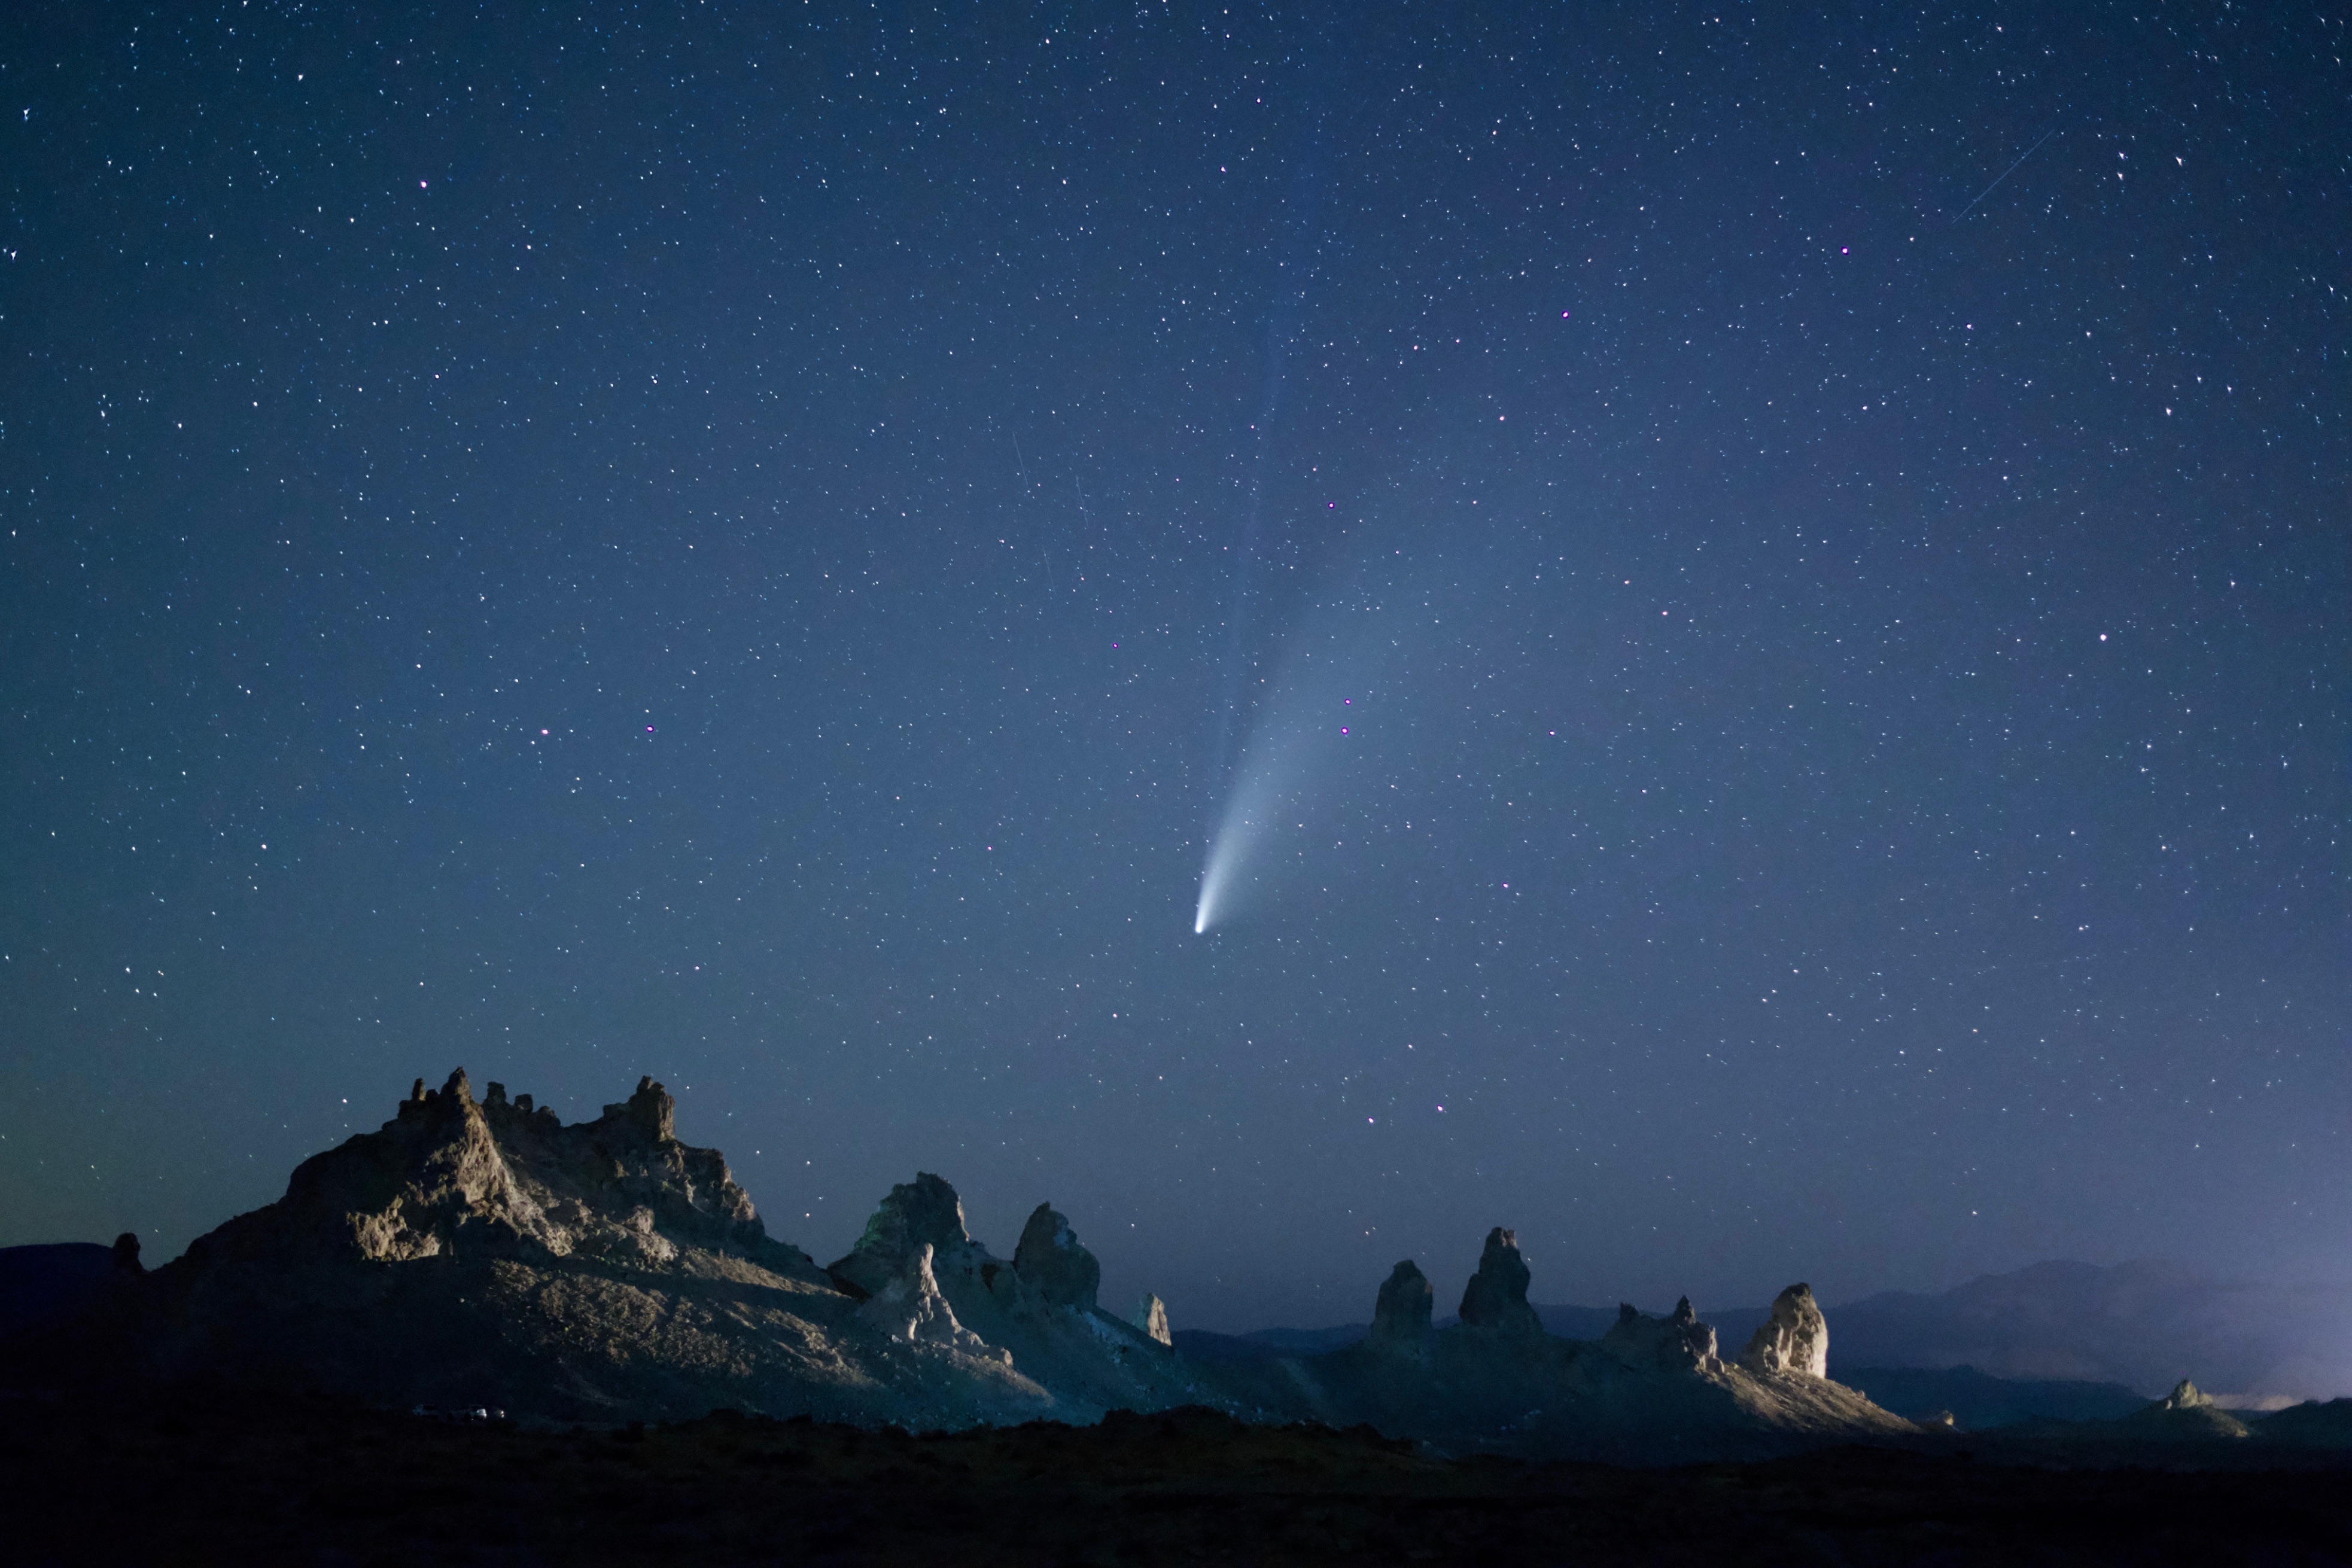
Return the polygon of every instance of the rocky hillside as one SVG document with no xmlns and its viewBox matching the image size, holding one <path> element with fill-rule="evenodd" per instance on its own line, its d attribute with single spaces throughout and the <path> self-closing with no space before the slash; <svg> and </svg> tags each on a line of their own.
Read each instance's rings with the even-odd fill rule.
<svg viewBox="0 0 2352 1568">
<path fill-rule="evenodd" d="M 557 1419 L 680 1417 L 714 1408 L 930 1427 L 1042 1417 L 1092 1419 L 1110 1403 L 1160 1405 L 1188 1397 L 1165 1345 L 1095 1309 L 1092 1260 L 1059 1218 L 1006 1266 L 965 1237 L 954 1193 L 931 1177 L 892 1194 L 862 1246 L 831 1272 L 770 1236 L 719 1153 L 677 1140 L 672 1096 L 650 1079 L 593 1121 L 570 1124 L 494 1082 L 478 1101 L 462 1070 L 437 1091 L 418 1084 L 383 1127 L 303 1163 L 278 1202 L 224 1224 L 153 1277 L 155 1361 L 171 1375 L 236 1367 L 239 1377 L 324 1388 L 397 1404 L 498 1407 Z M 995 1342 L 962 1326 L 931 1265 L 939 1255 L 956 1295 L 984 1314 Z M 1017 1365 L 1008 1343 L 1031 1353 Z"/>
<path fill-rule="evenodd" d="M 1919 1429 L 1824 1376 L 1828 1326 L 1808 1287 L 1791 1285 L 1738 1356 L 1726 1360 L 1711 1326 L 1698 1321 L 1686 1300 L 1666 1317 L 1644 1315 L 1628 1304 L 1598 1341 L 1569 1341 L 1548 1333 L 1527 1299 L 1531 1274 L 1511 1231 L 1491 1231 L 1453 1325 L 1433 1328 L 1434 1291 L 1415 1264 L 1402 1260 L 1378 1291 L 1370 1332 L 1360 1343 L 1320 1355 L 1224 1363 L 1228 1385 L 1249 1388 L 1268 1406 L 1286 1404 L 1332 1426 L 1369 1423 L 1385 1432 L 1413 1435 L 1457 1449 L 1653 1463 L 1691 1459 L 1762 1457 L 1824 1442 L 1907 1440 Z"/>
<path fill-rule="evenodd" d="M 555 1421 L 683 1418 L 718 1408 L 928 1428 L 1204 1405 L 1251 1419 L 1362 1424 L 1454 1448 L 1648 1460 L 1769 1454 L 1811 1444 L 1915 1437 L 1918 1430 L 1825 1377 L 1828 1328 L 1808 1289 L 1791 1286 L 1736 1357 L 1687 1307 L 1657 1318 L 1626 1308 L 1595 1341 L 1551 1335 L 1527 1300 L 1530 1273 L 1510 1231 L 1494 1230 L 1452 1325 L 1433 1327 L 1433 1290 L 1414 1264 L 1402 1262 L 1379 1291 L 1370 1335 L 1332 1353 L 1204 1365 L 1177 1354 L 1156 1298 L 1125 1319 L 1098 1305 L 1099 1268 L 1065 1215 L 1041 1203 L 1006 1259 L 971 1237 L 954 1188 L 929 1173 L 891 1189 L 852 1250 L 826 1267 L 770 1235 L 719 1154 L 676 1139 L 673 1098 L 649 1079 L 594 1120 L 572 1124 L 493 1082 L 479 1100 L 461 1070 L 436 1091 L 417 1083 L 389 1122 L 301 1165 L 279 1201 L 223 1225 L 152 1276 L 124 1271 L 139 1363 L 167 1378 L 226 1377 L 246 1387 L 310 1388 L 391 1406 L 485 1406 Z"/>
</svg>

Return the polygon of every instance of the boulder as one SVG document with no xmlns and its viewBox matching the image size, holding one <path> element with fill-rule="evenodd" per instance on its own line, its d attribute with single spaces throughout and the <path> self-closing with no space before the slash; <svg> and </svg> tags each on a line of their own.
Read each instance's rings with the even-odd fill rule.
<svg viewBox="0 0 2352 1568">
<path fill-rule="evenodd" d="M 140 1259 L 141 1244 L 137 1236 L 130 1231 L 119 1235 L 111 1248 L 111 1261 L 117 1270 L 129 1274 L 142 1274 L 144 1270 Z"/>
<path fill-rule="evenodd" d="M 1173 1346 L 1164 1303 L 1156 1294 L 1148 1293 L 1139 1299 L 1129 1321 L 1149 1338 L 1164 1346 Z"/>
<path fill-rule="evenodd" d="M 1054 1305 L 1090 1311 L 1096 1308 L 1100 1279 L 1100 1265 L 1091 1253 L 1078 1243 L 1066 1218 L 1053 1209 L 1050 1204 L 1040 1204 L 1026 1223 L 1014 1252 L 1013 1269 L 1024 1293 L 1033 1300 Z"/>
<path fill-rule="evenodd" d="M 1720 1370 L 1716 1330 L 1699 1321 L 1685 1296 L 1668 1318 L 1653 1318 L 1641 1313 L 1629 1303 L 1621 1304 L 1619 1319 L 1599 1342 L 1601 1349 L 1622 1364 L 1639 1369 L 1675 1372 L 1713 1372 Z"/>
<path fill-rule="evenodd" d="M 1463 1322 L 1475 1329 L 1515 1338 L 1540 1337 L 1544 1333 L 1539 1317 L 1527 1301 L 1531 1274 L 1517 1248 L 1514 1231 L 1495 1228 L 1486 1240 L 1477 1271 L 1468 1283 L 1458 1312 Z"/>
<path fill-rule="evenodd" d="M 1828 1336 L 1825 1319 L 1808 1285 L 1801 1282 L 1788 1287 L 1775 1298 L 1768 1321 L 1757 1329 L 1739 1359 L 1750 1372 L 1769 1375 L 1798 1375 L 1826 1378 Z"/>
<path fill-rule="evenodd" d="M 1399 1261 L 1378 1291 L 1374 1314 L 1368 1339 L 1378 1345 L 1403 1345 L 1420 1343 L 1430 1333 L 1433 1304 L 1433 1290 L 1415 1263 L 1408 1260 Z"/>
</svg>

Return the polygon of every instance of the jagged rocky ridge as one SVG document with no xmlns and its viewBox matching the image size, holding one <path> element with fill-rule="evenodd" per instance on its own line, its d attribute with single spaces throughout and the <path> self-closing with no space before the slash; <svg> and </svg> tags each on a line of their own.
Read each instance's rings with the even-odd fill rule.
<svg viewBox="0 0 2352 1568">
<path fill-rule="evenodd" d="M 851 1251 L 826 1267 L 770 1235 L 719 1153 L 677 1140 L 674 1099 L 650 1078 L 593 1121 L 571 1124 L 493 1082 L 478 1101 L 462 1070 L 436 1091 L 419 1082 L 391 1121 L 298 1166 L 281 1200 L 225 1224 L 143 1281 L 142 1354 L 163 1375 L 223 1375 L 405 1404 L 487 1405 L 554 1420 L 677 1417 L 716 1408 L 935 1427 L 1204 1404 L 1253 1418 L 1359 1423 L 1454 1447 L 1647 1460 L 1773 1453 L 1804 1443 L 1895 1438 L 1918 1430 L 1824 1377 L 1827 1328 L 1808 1288 L 1791 1286 L 1736 1362 L 1685 1302 L 1664 1319 L 1626 1309 L 1597 1343 L 1549 1335 L 1527 1299 L 1531 1272 L 1510 1230 L 1491 1231 L 1453 1326 L 1432 1327 L 1434 1291 L 1414 1264 L 1402 1261 L 1379 1291 L 1371 1335 L 1336 1353 L 1247 1365 L 1196 1366 L 1174 1352 L 1157 1296 L 1120 1318 L 1099 1306 L 1100 1268 L 1061 1212 L 1039 1204 L 1008 1260 L 970 1235 L 955 1189 L 928 1172 L 890 1190 Z"/>
</svg>

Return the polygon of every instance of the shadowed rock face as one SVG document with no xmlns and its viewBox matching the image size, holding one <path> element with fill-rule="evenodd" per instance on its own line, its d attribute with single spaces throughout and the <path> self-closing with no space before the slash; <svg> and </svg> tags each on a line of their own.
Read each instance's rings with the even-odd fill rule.
<svg viewBox="0 0 2352 1568">
<path fill-rule="evenodd" d="M 1434 1293 L 1427 1279 L 1411 1260 L 1399 1261 L 1378 1291 L 1373 1320 L 1368 1339 L 1383 1345 L 1404 1345 L 1421 1343 L 1431 1332 Z"/>
<path fill-rule="evenodd" d="M 1665 1371 L 1720 1371 L 1716 1330 L 1698 1321 L 1686 1296 L 1670 1316 L 1663 1319 L 1644 1316 L 1629 1303 L 1621 1305 L 1619 1320 L 1599 1342 L 1601 1349 L 1628 1367 Z"/>
<path fill-rule="evenodd" d="M 905 1274 L 916 1250 L 930 1249 L 935 1270 L 988 1260 L 968 1233 L 960 1197 L 951 1186 L 937 1175 L 919 1172 L 913 1182 L 896 1185 L 880 1204 L 851 1252 L 827 1268 L 832 1280 L 854 1295 L 871 1296 L 880 1291 L 887 1282 Z"/>
<path fill-rule="evenodd" d="M 1774 1300 L 1769 1319 L 1758 1328 L 1742 1354 L 1741 1363 L 1751 1371 L 1766 1375 L 1796 1374 L 1820 1378 L 1827 1376 L 1828 1335 L 1825 1319 L 1808 1285 L 1801 1282 L 1786 1289 Z"/>
<path fill-rule="evenodd" d="M 1538 1316 L 1527 1301 L 1531 1274 L 1516 1244 L 1515 1232 L 1496 1227 L 1486 1239 L 1479 1266 L 1465 1290 L 1459 1313 L 1464 1324 L 1512 1337 L 1540 1337 L 1544 1332 Z"/>
<path fill-rule="evenodd" d="M 1096 1307 L 1100 1278 L 1098 1260 L 1077 1241 L 1066 1218 L 1053 1209 L 1050 1204 L 1041 1204 L 1027 1221 L 1014 1252 L 1013 1269 L 1024 1291 L 1041 1302 L 1091 1311 Z"/>
</svg>

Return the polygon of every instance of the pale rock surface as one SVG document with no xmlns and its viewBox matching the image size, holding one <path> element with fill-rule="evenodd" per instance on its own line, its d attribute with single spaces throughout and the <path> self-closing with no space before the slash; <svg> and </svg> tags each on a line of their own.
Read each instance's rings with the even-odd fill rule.
<svg viewBox="0 0 2352 1568">
<path fill-rule="evenodd" d="M 770 1238 L 719 1153 L 677 1141 L 674 1099 L 650 1078 L 593 1121 L 570 1125 L 499 1086 L 478 1103 L 462 1070 L 434 1092 L 419 1082 L 388 1124 L 302 1164 L 278 1202 L 227 1222 L 156 1273 L 142 1352 L 164 1376 L 199 1370 L 259 1385 L 320 1388 L 394 1405 L 488 1405 L 560 1420 L 686 1416 L 722 1405 L 757 1413 L 934 1427 L 1032 1418 L 1059 1409 L 1056 1397 L 964 1332 L 924 1268 L 926 1246 L 884 1285 L 898 1286 L 899 1322 L 867 1315 L 802 1252 Z"/>
<path fill-rule="evenodd" d="M 2162 1399 L 2157 1402 L 2154 1407 L 2162 1410 L 2183 1410 L 2215 1407 L 2215 1403 L 2210 1396 L 2199 1389 L 2191 1380 L 2184 1378 Z"/>
<path fill-rule="evenodd" d="M 2122 1419 L 2117 1426 L 2137 1437 L 2152 1437 L 2164 1440 L 2236 1439 L 2250 1437 L 2252 1429 L 2239 1417 L 2221 1406 L 2191 1381 L 2184 1378 L 2163 1398 Z"/>
<path fill-rule="evenodd" d="M 1668 1318 L 1646 1317 L 1629 1303 L 1621 1304 L 1620 1318 L 1598 1343 L 1601 1350 L 1629 1367 L 1670 1372 L 1720 1372 L 1716 1330 L 1699 1321 L 1685 1296 Z"/>
<path fill-rule="evenodd" d="M 1775 1298 L 1768 1321 L 1755 1331 L 1739 1361 L 1748 1371 L 1765 1375 L 1800 1375 L 1826 1378 L 1828 1334 L 1825 1319 L 1807 1283 L 1790 1285 Z"/>
<path fill-rule="evenodd" d="M 1130 1321 L 1149 1338 L 1160 1345 L 1172 1347 L 1172 1341 L 1164 1303 L 1155 1293 L 1147 1293 L 1138 1302 Z"/>
<path fill-rule="evenodd" d="M 978 1355 L 994 1355 L 1010 1365 L 1010 1354 L 995 1351 L 961 1325 L 937 1284 L 932 1267 L 933 1245 L 928 1241 L 918 1243 L 899 1274 L 882 1281 L 859 1309 L 859 1316 L 881 1328 L 891 1339 L 914 1343 L 941 1344 Z"/>
</svg>

